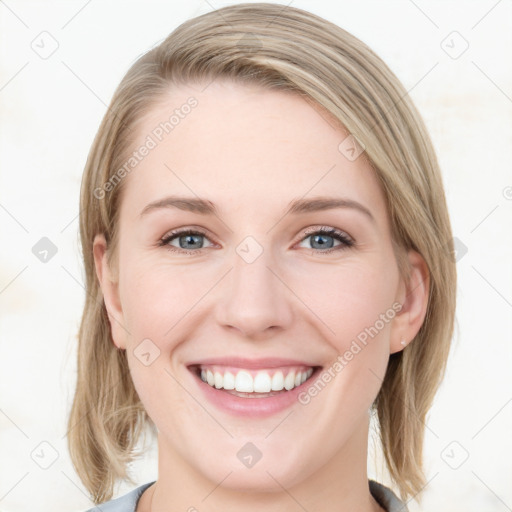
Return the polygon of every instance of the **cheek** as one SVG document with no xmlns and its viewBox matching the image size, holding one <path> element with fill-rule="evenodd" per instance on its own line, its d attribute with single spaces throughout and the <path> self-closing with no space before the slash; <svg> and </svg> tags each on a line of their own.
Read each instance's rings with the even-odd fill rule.
<svg viewBox="0 0 512 512">
<path fill-rule="evenodd" d="M 303 396 L 304 403 L 311 402 L 317 416 L 334 425 L 341 433 L 347 424 L 346 410 L 353 411 L 353 427 L 367 411 L 377 395 L 382 384 L 389 358 L 389 334 L 395 312 L 392 307 L 397 276 L 391 266 L 381 265 L 378 261 L 366 262 L 346 261 L 334 270 L 329 264 L 303 279 L 299 294 L 307 295 L 305 302 L 315 314 L 310 317 L 317 327 L 322 326 L 326 341 L 333 349 L 331 358 L 319 378 L 321 382 L 312 385 Z M 317 401 L 315 397 L 321 393 L 323 398 Z M 325 282 L 325 286 L 318 285 Z"/>
<path fill-rule="evenodd" d="M 187 270 L 185 266 L 165 264 L 157 260 L 128 258 L 120 279 L 124 286 L 120 293 L 123 299 L 122 305 L 124 318 L 129 331 L 134 334 L 161 339 L 187 312 L 200 298 L 209 282 L 204 273 Z"/>
<path fill-rule="evenodd" d="M 316 325 L 323 324 L 325 335 L 339 351 L 350 345 L 350 341 L 368 328 L 376 323 L 379 331 L 384 331 L 390 326 L 389 321 L 382 324 L 380 320 L 387 313 L 391 320 L 394 311 L 392 307 L 397 281 L 397 276 L 392 265 L 387 265 L 375 258 L 362 259 L 348 258 L 335 265 L 328 264 L 312 266 L 307 270 L 298 271 L 290 279 L 294 281 L 294 290 L 317 319 Z"/>
<path fill-rule="evenodd" d="M 169 357 L 175 350 L 184 338 L 183 331 L 187 325 L 187 314 L 204 292 L 197 288 L 198 284 L 196 274 L 191 280 L 184 277 L 184 267 L 165 265 L 158 261 L 134 256 L 125 260 L 125 265 L 120 278 L 125 286 L 120 292 L 123 299 L 123 317 L 130 336 L 130 341 L 127 355 L 132 379 L 138 394 L 148 413 L 157 425 L 172 424 L 174 420 L 170 416 L 170 410 L 178 417 L 181 411 L 186 405 L 182 389 L 175 377 L 175 367 Z"/>
</svg>

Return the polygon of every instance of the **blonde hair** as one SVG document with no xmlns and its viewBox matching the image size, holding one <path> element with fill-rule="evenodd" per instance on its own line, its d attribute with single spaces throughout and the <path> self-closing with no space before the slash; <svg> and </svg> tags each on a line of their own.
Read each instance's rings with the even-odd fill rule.
<svg viewBox="0 0 512 512">
<path fill-rule="evenodd" d="M 408 278 L 406 251 L 412 249 L 420 253 L 426 262 L 430 273 L 429 296 L 426 318 L 414 340 L 403 350 L 390 355 L 387 372 L 378 395 L 372 407 L 378 418 L 381 441 L 386 464 L 403 500 L 418 493 L 425 484 L 422 462 L 425 419 L 444 374 L 453 332 L 456 296 L 456 272 L 451 229 L 439 165 L 424 123 L 403 86 L 382 60 L 359 39 L 334 24 L 301 9 L 266 3 L 243 3 L 222 8 L 187 21 L 174 30 L 163 42 L 139 58 L 128 71 L 115 92 L 92 146 L 83 175 L 80 200 L 80 233 L 86 276 L 86 300 L 79 332 L 77 384 L 68 424 L 68 441 L 71 458 L 78 474 L 96 504 L 112 498 L 115 481 L 129 478 L 125 467 L 133 460 L 136 443 L 145 426 L 152 424 L 139 399 L 130 376 L 125 351 L 117 349 L 112 341 L 109 322 L 95 270 L 92 247 L 95 234 L 104 233 L 108 244 L 109 263 L 115 264 L 120 203 L 125 179 L 99 200 L 97 192 L 124 163 L 134 142 L 137 123 L 176 84 L 225 78 L 298 94 L 323 108 L 365 147 L 363 155 L 374 169 L 385 195 L 400 272 L 404 279 Z"/>
</svg>

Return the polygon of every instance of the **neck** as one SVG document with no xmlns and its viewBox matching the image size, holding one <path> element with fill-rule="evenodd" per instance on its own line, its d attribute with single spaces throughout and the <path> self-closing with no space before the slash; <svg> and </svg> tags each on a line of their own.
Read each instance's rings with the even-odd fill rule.
<svg viewBox="0 0 512 512">
<path fill-rule="evenodd" d="M 236 479 L 241 470 L 233 461 L 226 465 L 226 470 L 215 482 L 189 463 L 174 448 L 176 442 L 170 442 L 159 432 L 159 480 L 145 492 L 139 501 L 137 512 L 166 512 L 170 509 L 179 510 L 210 512 L 221 510 L 225 512 L 258 512 L 264 507 L 267 512 L 292 512 L 301 508 L 310 512 L 337 512 L 357 510 L 363 512 L 384 512 L 369 492 L 367 469 L 368 418 L 358 428 L 355 435 L 342 445 L 336 453 L 326 457 L 327 463 L 315 467 L 314 461 L 282 475 L 277 467 L 265 467 L 262 460 L 250 470 L 252 481 Z M 298 447 L 296 462 L 304 464 Z M 322 461 L 322 447 L 318 448 L 317 459 Z"/>
</svg>

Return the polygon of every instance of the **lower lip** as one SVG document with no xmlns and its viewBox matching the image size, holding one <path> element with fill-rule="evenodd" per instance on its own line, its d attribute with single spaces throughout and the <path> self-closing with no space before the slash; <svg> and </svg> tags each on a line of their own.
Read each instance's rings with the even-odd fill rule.
<svg viewBox="0 0 512 512">
<path fill-rule="evenodd" d="M 310 377 L 305 382 L 291 390 L 272 396 L 257 398 L 243 398 L 215 388 L 204 382 L 194 371 L 189 369 L 202 392 L 209 402 L 219 409 L 236 416 L 251 417 L 267 417 L 284 410 L 289 407 L 298 402 L 298 395 L 303 391 L 307 389 L 315 379 L 321 368 L 316 368 Z"/>
</svg>

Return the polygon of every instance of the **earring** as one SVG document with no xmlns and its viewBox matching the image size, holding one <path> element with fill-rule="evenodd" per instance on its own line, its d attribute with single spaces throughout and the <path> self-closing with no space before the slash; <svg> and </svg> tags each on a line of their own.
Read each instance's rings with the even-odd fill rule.
<svg viewBox="0 0 512 512">
<path fill-rule="evenodd" d="M 403 338 L 402 337 L 401 344 L 404 346 L 408 345 L 407 344 L 406 340 Z"/>
</svg>

